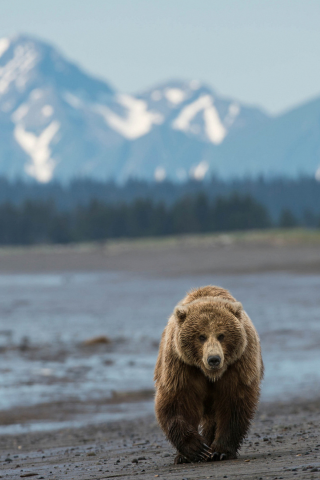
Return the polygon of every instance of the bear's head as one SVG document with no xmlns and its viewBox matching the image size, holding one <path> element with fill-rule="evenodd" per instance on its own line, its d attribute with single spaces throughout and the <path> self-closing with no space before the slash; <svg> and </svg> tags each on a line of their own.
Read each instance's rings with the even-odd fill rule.
<svg viewBox="0 0 320 480">
<path fill-rule="evenodd" d="M 204 297 L 185 305 L 179 305 L 175 308 L 174 315 L 176 323 L 175 336 L 174 342 L 179 356 L 185 363 L 199 367 L 206 376 L 213 381 L 219 379 L 229 366 L 235 362 L 242 356 L 247 344 L 247 335 L 241 318 L 243 311 L 241 303 L 223 299 L 219 297 Z"/>
</svg>

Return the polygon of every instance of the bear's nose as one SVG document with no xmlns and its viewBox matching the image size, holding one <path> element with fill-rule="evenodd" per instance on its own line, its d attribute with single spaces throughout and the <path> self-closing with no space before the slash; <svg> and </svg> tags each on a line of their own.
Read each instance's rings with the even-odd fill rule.
<svg viewBox="0 0 320 480">
<path fill-rule="evenodd" d="M 220 365 L 221 361 L 221 357 L 218 355 L 214 356 L 212 356 L 208 357 L 207 361 L 209 366 L 212 367 L 216 367 Z"/>
</svg>

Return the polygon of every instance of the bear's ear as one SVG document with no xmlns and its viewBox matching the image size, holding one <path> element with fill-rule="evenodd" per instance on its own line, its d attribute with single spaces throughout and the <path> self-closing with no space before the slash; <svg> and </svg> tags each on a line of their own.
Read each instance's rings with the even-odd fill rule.
<svg viewBox="0 0 320 480">
<path fill-rule="evenodd" d="M 174 313 L 176 317 L 177 318 L 179 323 L 183 323 L 186 318 L 187 314 L 187 307 L 178 305 L 180 306 L 178 306 L 175 308 Z"/>
<path fill-rule="evenodd" d="M 233 313 L 236 318 L 240 319 L 241 313 L 243 309 L 243 307 L 241 303 L 239 302 L 228 302 L 228 304 L 227 305 L 229 310 Z"/>
</svg>

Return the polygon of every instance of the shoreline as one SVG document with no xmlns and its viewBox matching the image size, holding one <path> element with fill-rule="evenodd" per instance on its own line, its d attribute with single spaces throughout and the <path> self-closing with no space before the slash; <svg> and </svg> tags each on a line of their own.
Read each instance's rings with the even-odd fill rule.
<svg viewBox="0 0 320 480">
<path fill-rule="evenodd" d="M 276 272 L 290 272 L 306 274 L 320 274 L 320 231 L 294 230 L 270 230 L 266 231 L 208 235 L 202 235 L 124 240 L 88 244 L 16 247 L 0 247 L 0 274 L 66 273 L 103 272 L 107 271 L 115 272 L 142 273 L 166 277 L 167 276 L 175 277 L 187 275 L 259 273 Z"/>
<path fill-rule="evenodd" d="M 26 405 L 17 405 L 11 408 L 0 410 L 0 436 L 5 435 L 26 434 L 62 430 L 66 428 L 78 429 L 88 426 L 93 427 L 99 423 L 111 424 L 116 421 L 125 422 L 154 415 L 154 390 L 138 390 L 126 392 L 114 392 L 112 396 L 95 399 L 81 400 L 77 398 L 71 398 L 58 401 L 50 401 Z M 259 411 L 263 410 L 278 412 L 283 411 L 288 408 L 293 409 L 299 408 L 306 409 L 315 409 L 315 404 L 320 408 L 320 400 L 315 393 L 303 396 L 295 396 L 290 398 L 290 402 L 285 402 L 279 398 L 271 399 L 261 399 L 259 403 Z"/>
<path fill-rule="evenodd" d="M 100 422 L 107 424 L 114 423 L 114 418 L 119 417 L 119 421 L 124 422 L 154 414 L 153 406 L 155 393 L 154 389 L 113 392 L 111 396 L 84 400 L 76 397 L 62 400 L 54 400 L 41 403 L 33 403 L 29 405 L 17 405 L 13 407 L 0 410 L 0 435 L 12 435 L 18 426 L 20 433 L 35 433 L 45 431 L 64 429 L 63 424 L 69 424 L 76 429 L 86 426 L 93 426 Z M 279 398 L 270 399 L 262 397 L 259 403 L 259 411 L 264 410 L 278 412 L 283 411 L 288 408 L 293 409 L 299 408 L 306 409 L 314 409 L 317 404 L 320 412 L 320 399 L 313 391 L 303 395 L 290 397 L 290 401 L 284 401 Z"/>
</svg>

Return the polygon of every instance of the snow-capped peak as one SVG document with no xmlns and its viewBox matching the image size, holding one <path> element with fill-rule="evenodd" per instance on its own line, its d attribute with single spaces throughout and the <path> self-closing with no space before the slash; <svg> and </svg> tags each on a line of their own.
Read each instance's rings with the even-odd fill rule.
<svg viewBox="0 0 320 480">
<path fill-rule="evenodd" d="M 196 80 L 185 81 L 175 80 L 160 84 L 138 95 L 118 93 L 105 82 L 94 78 L 66 59 L 51 45 L 29 36 L 21 35 L 16 37 L 0 39 L 0 114 L 1 118 L 0 141 L 0 174 L 31 177 L 40 182 L 47 182 L 55 178 L 64 181 L 83 175 L 99 178 L 113 178 L 124 180 L 131 176 L 149 178 L 161 182 L 168 178 L 183 181 L 190 177 L 201 181 L 211 169 L 211 152 L 230 135 L 265 116 L 257 109 L 248 109 L 233 100 L 223 98 L 207 86 Z"/>
<path fill-rule="evenodd" d="M 41 84 L 44 82 L 49 82 L 60 89 L 77 91 L 85 97 L 95 99 L 109 96 L 115 92 L 107 83 L 95 79 L 87 75 L 78 67 L 74 64 L 68 61 L 55 49 L 51 45 L 27 35 L 20 35 L 10 38 L 6 38 L 0 39 L 0 81 L 2 85 L 1 93 L 5 93 L 11 84 L 22 91 L 34 87 L 34 84 Z"/>
<path fill-rule="evenodd" d="M 148 91 L 139 96 L 148 102 L 149 107 L 161 113 L 174 130 L 179 130 L 187 135 L 198 138 L 202 141 L 206 141 L 217 145 L 223 142 L 230 130 L 236 127 L 235 123 L 238 116 L 241 115 L 241 108 L 239 104 L 228 99 L 225 99 L 219 96 L 211 89 L 197 80 L 192 80 L 187 82 L 183 82 L 175 80 L 158 86 L 154 89 Z"/>
</svg>

